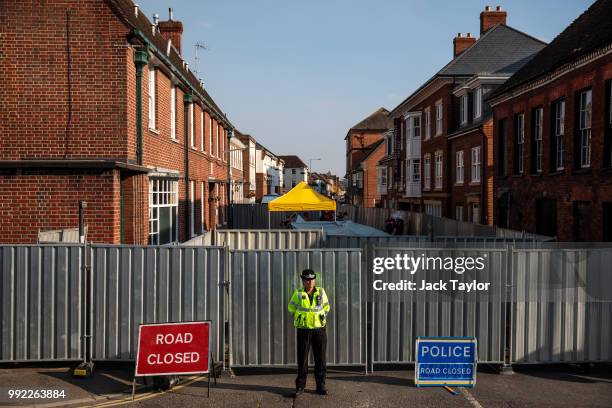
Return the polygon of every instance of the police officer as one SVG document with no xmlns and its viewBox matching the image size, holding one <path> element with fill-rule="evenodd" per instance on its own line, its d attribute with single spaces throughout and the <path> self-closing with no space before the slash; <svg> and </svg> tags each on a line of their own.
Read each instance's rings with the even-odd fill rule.
<svg viewBox="0 0 612 408">
<path fill-rule="evenodd" d="M 317 386 L 317 392 L 322 395 L 329 394 L 325 386 L 326 370 L 326 345 L 327 341 L 326 330 L 326 318 L 330 308 L 327 296 L 323 288 L 316 286 L 316 273 L 311 269 L 305 269 L 301 274 L 303 287 L 295 290 L 289 302 L 288 309 L 294 318 L 294 325 L 297 330 L 297 350 L 298 372 L 296 380 L 296 397 L 303 393 L 308 373 L 308 362 L 309 352 L 312 345 L 315 364 L 314 372 Z"/>
</svg>

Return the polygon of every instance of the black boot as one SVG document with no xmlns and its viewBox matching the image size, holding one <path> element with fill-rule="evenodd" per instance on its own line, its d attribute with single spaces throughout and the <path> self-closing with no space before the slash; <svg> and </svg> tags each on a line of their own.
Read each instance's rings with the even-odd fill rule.
<svg viewBox="0 0 612 408">
<path fill-rule="evenodd" d="M 294 398 L 296 398 L 302 394 L 304 393 L 304 388 L 297 388 L 294 394 Z"/>
<path fill-rule="evenodd" d="M 328 395 L 328 391 L 324 384 L 318 384 L 316 390 L 317 393 L 321 395 Z"/>
</svg>

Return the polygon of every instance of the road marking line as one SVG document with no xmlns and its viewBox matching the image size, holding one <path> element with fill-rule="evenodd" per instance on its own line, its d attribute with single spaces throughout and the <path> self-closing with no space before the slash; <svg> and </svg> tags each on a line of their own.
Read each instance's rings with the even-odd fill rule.
<svg viewBox="0 0 612 408">
<path fill-rule="evenodd" d="M 483 408 L 483 407 L 473 396 L 466 388 L 461 387 L 460 390 L 461 392 L 471 405 L 477 408 Z"/>
<path fill-rule="evenodd" d="M 120 400 L 111 401 L 107 401 L 100 404 L 92 405 L 87 405 L 90 407 L 105 407 L 103 408 L 122 405 L 134 402 L 141 401 L 148 399 L 166 394 L 174 391 L 179 390 L 200 380 L 204 378 L 204 376 L 198 376 L 194 377 L 190 377 L 186 382 L 175 386 L 168 390 L 164 391 L 154 392 L 149 392 L 138 395 L 133 400 L 131 396 L 124 398 Z"/>
</svg>

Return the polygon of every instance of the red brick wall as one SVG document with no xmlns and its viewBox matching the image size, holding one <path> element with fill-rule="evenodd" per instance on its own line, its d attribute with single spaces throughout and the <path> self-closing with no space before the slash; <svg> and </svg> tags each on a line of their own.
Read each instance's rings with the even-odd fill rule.
<svg viewBox="0 0 612 408">
<path fill-rule="evenodd" d="M 375 207 L 375 201 L 381 200 L 380 194 L 378 194 L 377 185 L 377 167 L 379 162 L 385 154 L 385 146 L 384 143 L 377 147 L 375 151 L 365 160 L 361 163 L 364 170 L 364 179 L 363 202 L 364 207 L 372 208 Z"/>
<path fill-rule="evenodd" d="M 0 86 L 3 90 L 0 107 L 2 131 L 0 142 L 0 159 L 11 160 L 30 158 L 94 158 L 136 162 L 136 74 L 133 51 L 125 39 L 129 31 L 102 0 L 72 1 L 51 0 L 47 1 L 6 1 L 0 9 L 0 19 L 3 23 L 3 40 L 0 44 Z M 156 77 L 156 130 L 148 129 L 148 68 L 144 67 L 142 81 L 143 165 L 160 171 L 171 170 L 185 176 L 184 129 L 184 83 L 176 87 L 176 141 L 170 138 L 170 80 L 163 67 L 158 67 Z M 214 224 L 209 217 L 215 210 L 209 208 L 207 196 L 209 179 L 227 180 L 227 162 L 224 156 L 226 130 L 219 137 L 219 157 L 210 157 L 209 114 L 205 112 L 205 153 L 201 150 L 200 129 L 201 102 L 195 98 L 195 132 L 196 149 L 189 148 L 189 178 L 195 181 L 195 231 L 201 231 L 201 201 L 206 204 L 204 209 L 209 229 Z M 125 173 L 114 188 L 124 193 L 123 234 L 125 243 L 144 243 L 148 237 L 148 177 Z M 187 211 L 189 207 L 184 177 L 179 180 L 179 239 L 188 239 Z M 118 215 L 115 229 L 109 232 L 107 223 L 90 223 L 90 236 L 117 243 L 121 232 Z M 34 179 L 43 184 L 34 189 L 50 189 L 55 176 L 51 175 Z M 4 181 L 5 192 L 10 191 L 11 178 Z M 12 235 L 0 235 L 0 241 L 9 242 Z M 99 184 L 93 172 L 86 180 Z M 64 214 L 72 214 L 72 207 L 67 204 Z M 13 203 L 11 197 L 2 197 L 3 203 Z M 216 137 L 212 148 L 216 156 Z M 27 236 L 35 236 L 36 229 Z M 200 182 L 205 182 L 203 193 Z"/>
<path fill-rule="evenodd" d="M 120 243 L 120 183 L 119 172 L 115 170 L 101 172 L 85 171 L 56 171 L 52 173 L 34 170 L 12 171 L 3 170 L 0 174 L 0 243 L 36 243 L 38 230 L 53 230 L 79 227 L 79 201 L 86 201 L 85 223 L 88 227 L 88 240 L 97 243 Z"/>
<path fill-rule="evenodd" d="M 494 131 L 495 146 L 498 146 L 500 136 L 497 124 L 500 119 L 507 118 L 506 158 L 500 157 L 495 147 L 496 160 L 506 160 L 506 172 L 502 175 L 496 171 L 495 180 L 495 196 L 498 201 L 508 190 L 511 194 L 510 227 L 516 229 L 536 232 L 536 200 L 542 198 L 552 199 L 556 201 L 558 239 L 564 241 L 574 240 L 577 221 L 574 215 L 574 203 L 580 201 L 590 203 L 591 215 L 589 222 L 581 227 L 581 235 L 594 241 L 601 240 L 603 236 L 602 203 L 612 201 L 612 170 L 603 166 L 604 130 L 606 114 L 605 81 L 612 79 L 612 56 L 607 56 L 567 74 L 544 86 L 518 96 L 495 106 L 494 111 L 495 124 Z M 574 140 L 576 91 L 592 87 L 592 152 L 591 169 L 574 169 Z M 566 106 L 564 171 L 552 171 L 549 152 L 551 145 L 551 115 L 552 103 L 565 96 Z M 532 135 L 531 126 L 532 108 L 543 106 L 543 170 L 541 174 L 530 174 L 531 140 Z M 525 112 L 525 121 L 524 172 L 522 176 L 513 175 L 513 161 L 514 113 Z M 496 207 L 496 223 L 501 223 L 498 213 L 500 209 Z"/>
<path fill-rule="evenodd" d="M 347 138 L 347 173 L 357 164 L 360 162 L 367 151 L 368 146 L 370 146 L 383 138 L 383 132 L 352 131 L 349 134 Z"/>
<path fill-rule="evenodd" d="M 102 157 L 123 158 L 127 157 L 126 132 L 126 41 L 127 29 L 114 15 L 104 1 L 59 1 L 12 0 L 2 2 L 0 13 L 3 34 L 0 43 L 0 77 L 2 121 L 2 137 L 0 141 L 0 156 L 3 160 L 27 158 L 67 158 Z"/>
<path fill-rule="evenodd" d="M 453 217 L 453 210 L 450 209 L 451 176 L 449 156 L 450 152 L 449 147 L 449 142 L 447 138 L 448 130 L 453 128 L 453 122 L 455 106 L 454 97 L 452 94 L 452 86 L 449 84 L 443 86 L 412 110 L 423 110 L 429 106 L 431 114 L 431 136 L 429 140 L 425 140 L 424 116 L 422 119 L 422 134 L 421 157 L 429 153 L 431 156 L 431 190 L 428 191 L 422 188 L 422 194 L 423 200 L 434 200 L 442 203 L 442 216 L 449 217 Z M 435 152 L 439 150 L 443 151 L 442 169 L 443 179 L 442 189 L 439 190 L 435 189 Z M 435 103 L 442 98 L 443 106 L 443 127 L 441 135 L 436 136 L 436 112 Z M 424 187 L 424 168 L 422 159 L 421 163 L 422 175 L 422 187 Z"/>
<path fill-rule="evenodd" d="M 480 207 L 480 217 L 477 222 L 492 225 L 493 215 L 492 203 L 493 199 L 493 183 L 491 170 L 493 169 L 492 142 L 492 119 L 488 119 L 482 126 L 482 130 L 478 129 L 469 133 L 450 140 L 450 146 L 449 155 L 446 161 L 450 168 L 451 198 L 450 218 L 456 218 L 455 210 L 456 206 L 464 206 L 463 221 L 473 221 L 470 211 L 470 203 L 478 203 Z M 472 162 L 471 149 L 480 145 L 480 183 L 472 183 Z M 456 184 L 457 167 L 456 152 L 462 149 L 464 153 L 464 184 Z"/>
</svg>

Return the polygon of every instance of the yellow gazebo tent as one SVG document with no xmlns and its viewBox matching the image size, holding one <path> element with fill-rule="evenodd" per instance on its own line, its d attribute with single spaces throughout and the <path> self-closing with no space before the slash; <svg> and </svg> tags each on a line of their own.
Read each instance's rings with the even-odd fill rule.
<svg viewBox="0 0 612 408">
<path fill-rule="evenodd" d="M 301 182 L 284 195 L 273 200 L 268 203 L 268 211 L 336 211 L 336 201 L 329 198 L 317 192 L 304 182 Z"/>
</svg>

